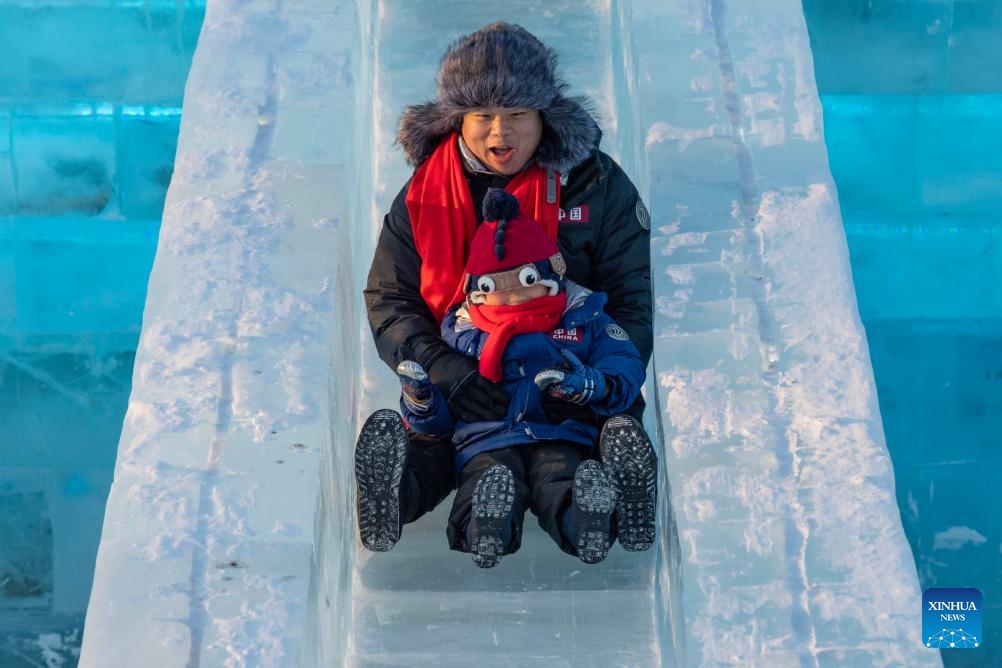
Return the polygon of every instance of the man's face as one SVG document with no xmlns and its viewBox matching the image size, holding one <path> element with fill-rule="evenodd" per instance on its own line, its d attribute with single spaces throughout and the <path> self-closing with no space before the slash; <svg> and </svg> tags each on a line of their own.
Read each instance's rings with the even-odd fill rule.
<svg viewBox="0 0 1002 668">
<path fill-rule="evenodd" d="M 481 108 L 466 113 L 463 117 L 461 133 L 466 145 L 487 168 L 499 174 L 511 176 L 522 170 L 534 154 L 542 135 L 542 120 L 538 110 L 526 108 Z"/>
</svg>

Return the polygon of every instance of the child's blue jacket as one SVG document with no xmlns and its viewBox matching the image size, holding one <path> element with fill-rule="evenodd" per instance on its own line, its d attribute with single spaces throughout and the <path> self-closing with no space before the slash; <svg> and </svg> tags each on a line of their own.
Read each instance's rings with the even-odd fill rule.
<svg viewBox="0 0 1002 668">
<path fill-rule="evenodd" d="M 401 409 L 407 422 L 416 432 L 443 435 L 453 432 L 457 472 L 477 454 L 510 446 L 557 439 L 594 447 L 598 438 L 598 428 L 571 419 L 555 424 L 548 421 L 542 406 L 543 393 L 534 382 L 535 374 L 547 368 L 567 366 L 560 349 L 571 351 L 584 364 L 599 369 L 610 381 L 607 399 L 589 404 L 599 416 L 608 416 L 623 412 L 633 404 L 645 379 L 645 370 L 638 351 L 626 334 L 604 311 L 605 293 L 593 292 L 567 281 L 569 304 L 558 326 L 549 332 L 518 334 L 509 340 L 502 358 L 503 374 L 502 384 L 511 398 L 504 420 L 469 423 L 454 421 L 442 397 L 436 402 L 438 410 L 427 416 L 413 414 L 401 401 Z M 488 335 L 471 324 L 462 307 L 452 307 L 442 323 L 442 334 L 447 343 L 458 351 L 478 358 Z"/>
</svg>

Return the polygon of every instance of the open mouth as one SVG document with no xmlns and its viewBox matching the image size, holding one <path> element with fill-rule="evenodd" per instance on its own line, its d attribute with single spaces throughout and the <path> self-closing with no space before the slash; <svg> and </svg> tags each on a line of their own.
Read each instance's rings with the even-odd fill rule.
<svg viewBox="0 0 1002 668">
<path fill-rule="evenodd" d="M 511 158 L 515 149 L 508 146 L 499 146 L 497 147 L 493 147 L 489 149 L 490 153 L 501 162 L 504 162 Z"/>
</svg>

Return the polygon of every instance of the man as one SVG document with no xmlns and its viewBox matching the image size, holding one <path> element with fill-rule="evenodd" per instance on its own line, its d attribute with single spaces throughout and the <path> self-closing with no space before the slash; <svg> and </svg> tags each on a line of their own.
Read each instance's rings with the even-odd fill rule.
<svg viewBox="0 0 1002 668">
<path fill-rule="evenodd" d="M 650 218 L 634 186 L 616 162 L 598 149 L 601 132 L 581 99 L 564 96 L 567 85 L 555 74 L 556 56 L 522 27 L 498 22 L 462 38 L 447 50 L 440 67 L 436 100 L 404 109 L 397 139 L 416 170 L 384 219 L 364 293 L 371 328 L 380 357 L 393 369 L 403 360 L 417 361 L 446 399 L 453 416 L 465 422 L 496 420 L 505 414 L 509 398 L 503 388 L 480 375 L 477 360 L 454 351 L 441 339 L 439 325 L 449 307 L 463 300 L 463 273 L 470 243 L 482 218 L 481 203 L 489 188 L 500 187 L 517 196 L 523 210 L 556 239 L 567 266 L 567 277 L 582 286 L 608 294 L 607 311 L 635 344 L 646 367 L 652 352 L 652 305 L 649 250 Z M 389 550 L 399 538 L 400 528 L 437 506 L 455 488 L 452 440 L 399 432 L 377 422 L 367 424 L 365 437 L 378 445 L 355 464 L 359 491 L 359 522 L 374 539 L 369 549 Z M 554 399 L 547 406 L 547 417 L 556 424 L 571 419 L 598 425 L 602 422 L 593 410 Z M 639 398 L 627 413 L 640 420 L 644 406 Z"/>
</svg>

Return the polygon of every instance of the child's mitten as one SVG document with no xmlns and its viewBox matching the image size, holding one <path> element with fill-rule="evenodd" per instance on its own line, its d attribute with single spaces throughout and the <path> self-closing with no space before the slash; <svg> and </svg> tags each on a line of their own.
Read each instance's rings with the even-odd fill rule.
<svg viewBox="0 0 1002 668">
<path fill-rule="evenodd" d="M 535 376 L 534 381 L 538 387 L 549 395 L 562 400 L 581 405 L 594 403 L 603 400 L 607 394 L 607 379 L 601 372 L 594 368 L 585 365 L 571 352 L 563 350 L 561 352 L 568 364 L 568 368 L 562 369 L 553 367 L 542 370 Z"/>
<path fill-rule="evenodd" d="M 402 400 L 408 409 L 418 415 L 428 415 L 437 409 L 437 399 L 439 394 L 433 391 L 433 387 L 427 373 L 417 362 L 405 360 L 398 365 L 396 371 L 401 384 Z"/>
</svg>

